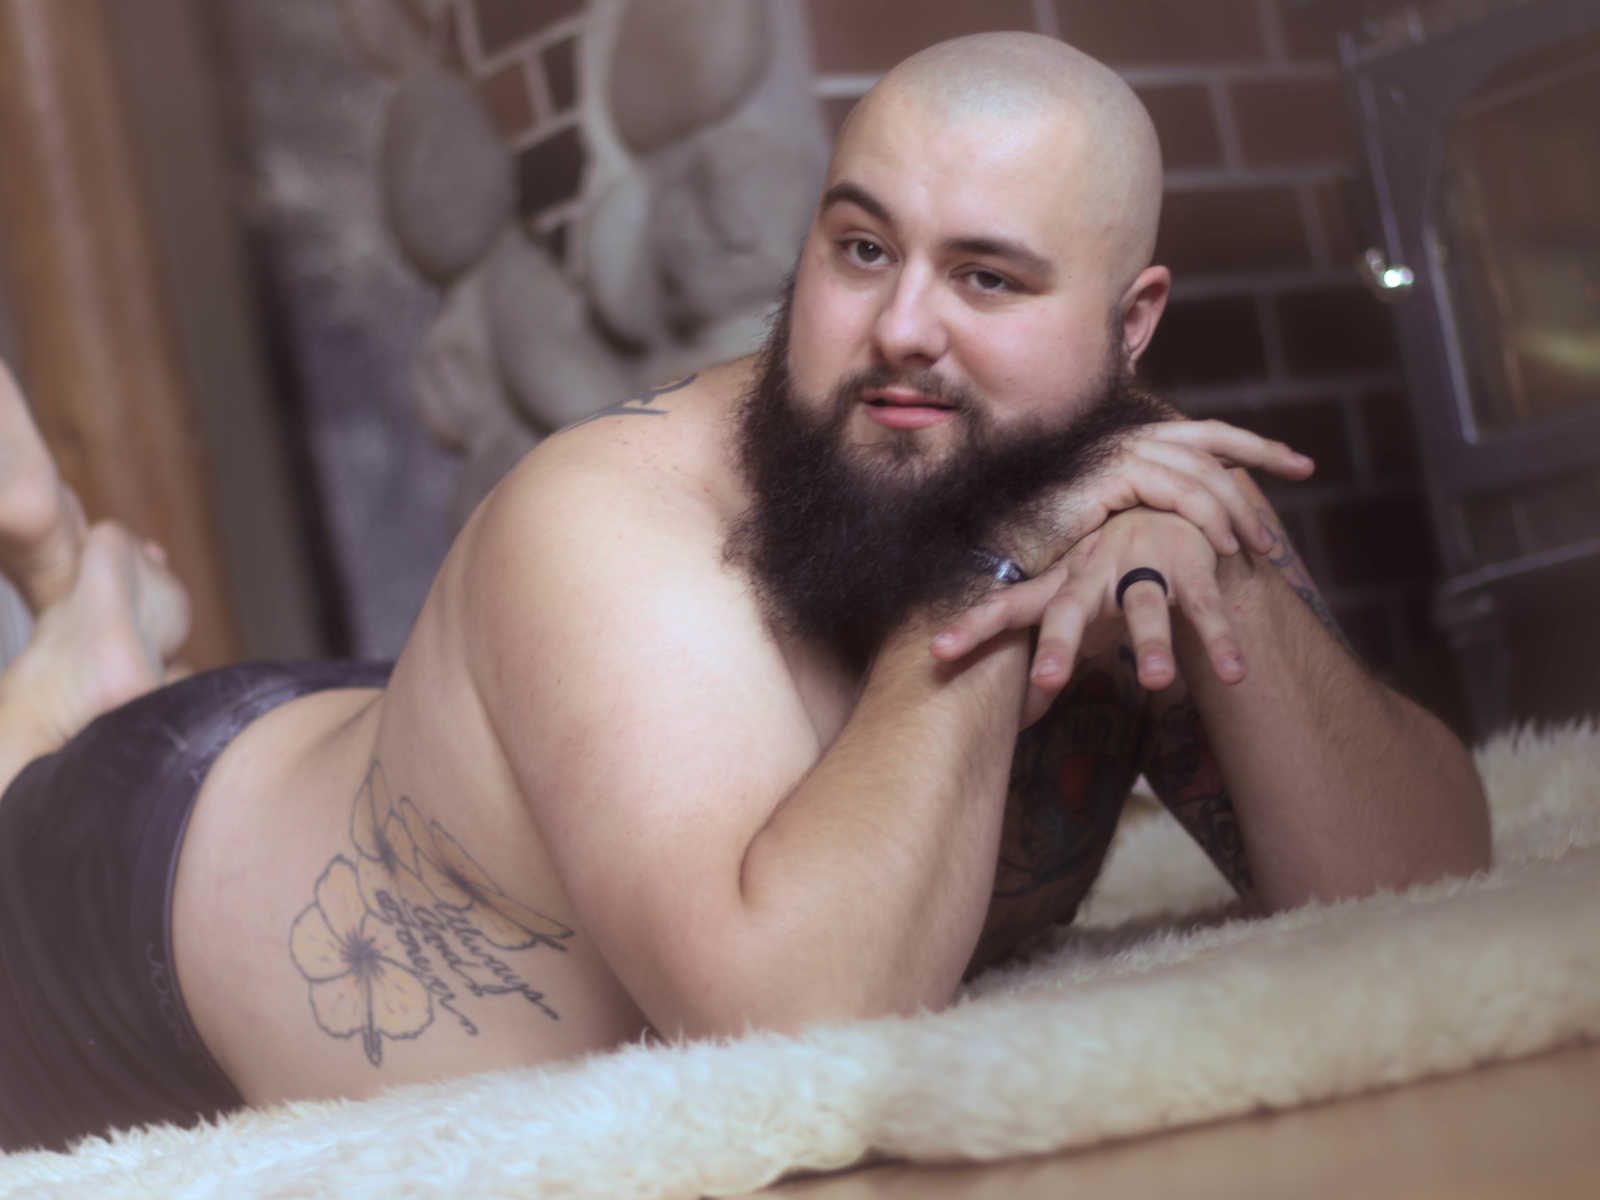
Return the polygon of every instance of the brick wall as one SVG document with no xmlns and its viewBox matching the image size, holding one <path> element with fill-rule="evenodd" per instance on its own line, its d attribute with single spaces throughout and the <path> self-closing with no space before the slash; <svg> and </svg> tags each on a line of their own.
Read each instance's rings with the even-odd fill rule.
<svg viewBox="0 0 1600 1200">
<path fill-rule="evenodd" d="M 474 81 L 496 125 L 514 153 L 521 207 L 535 232 L 541 235 L 559 258 L 563 256 L 565 233 L 581 191 L 587 158 L 578 127 L 578 41 L 587 21 L 584 0 L 453 0 L 442 17 L 452 57 Z"/>
<path fill-rule="evenodd" d="M 1386 0 L 808 0 L 818 97 L 834 127 L 883 69 L 922 46 L 949 36 L 988 29 L 1028 29 L 1064 38 L 1116 68 L 1144 99 L 1161 134 L 1166 160 L 1165 212 L 1157 256 L 1176 272 L 1171 306 L 1146 361 L 1146 375 L 1192 415 L 1218 416 L 1282 439 L 1318 459 L 1316 480 L 1270 494 L 1351 639 L 1374 664 L 1434 705 L 1453 706 L 1453 688 L 1426 614 L 1435 561 L 1389 316 L 1360 284 L 1352 264 L 1360 248 L 1350 213 L 1359 192 L 1357 153 L 1335 55 L 1335 32 L 1392 8 Z M 457 49 L 521 159 L 525 213 L 557 245 L 581 183 L 582 159 L 570 106 L 576 93 L 573 42 L 583 22 L 581 0 L 455 0 Z"/>
</svg>

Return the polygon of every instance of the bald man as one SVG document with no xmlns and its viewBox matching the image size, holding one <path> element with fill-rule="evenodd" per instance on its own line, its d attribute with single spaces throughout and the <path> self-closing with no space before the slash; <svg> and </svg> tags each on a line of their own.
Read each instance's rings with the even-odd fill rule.
<svg viewBox="0 0 1600 1200">
<path fill-rule="evenodd" d="M 889 72 L 846 122 L 772 338 L 761 353 L 626 402 L 544 443 L 506 477 L 461 532 L 390 675 L 336 667 L 240 668 L 151 692 L 24 770 L 0 805 L 0 840 L 30 838 L 16 903 L 72 866 L 50 831 L 161 813 L 128 835 L 132 887 L 169 887 L 163 937 L 103 915 L 49 946 L 37 1005 L 84 1014 L 52 1024 L 33 1007 L 15 1022 L 72 1066 L 28 1076 L 47 1099 L 11 1106 L 11 1144 L 55 1141 L 94 1128 L 302 1097 L 347 1096 L 484 1068 L 552 1062 L 640 1038 L 727 1034 L 945 1005 L 964 973 L 1073 912 L 1098 870 L 1127 790 L 1140 771 L 1250 901 L 1265 910 L 1474 870 L 1488 854 L 1484 799 L 1465 752 L 1439 723 L 1371 678 L 1318 617 L 1321 605 L 1245 466 L 1301 478 L 1310 466 L 1286 448 L 1223 425 L 1181 421 L 1132 382 L 1169 292 L 1168 271 L 1150 264 L 1161 183 L 1158 147 L 1144 111 L 1115 74 L 1055 40 L 991 34 L 934 47 Z M 74 894 L 57 886 L 0 925 L 56 927 Z M 116 804 L 80 796 L 85 762 L 119 753 Z M 135 945 L 129 967 L 97 963 L 94 945 Z M 102 1032 L 93 1048 L 69 1036 L 72 1019 Z"/>
</svg>

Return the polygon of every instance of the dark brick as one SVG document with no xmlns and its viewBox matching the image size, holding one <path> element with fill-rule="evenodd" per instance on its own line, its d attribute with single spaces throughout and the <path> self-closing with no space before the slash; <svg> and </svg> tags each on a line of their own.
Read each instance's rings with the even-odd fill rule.
<svg viewBox="0 0 1600 1200">
<path fill-rule="evenodd" d="M 1232 105 L 1245 163 L 1255 166 L 1354 164 L 1357 152 L 1342 82 L 1335 78 L 1323 80 L 1252 80 L 1235 82 L 1231 89 Z"/>
<path fill-rule="evenodd" d="M 575 198 L 580 192 L 586 159 L 581 137 L 576 128 L 568 128 L 531 146 L 518 157 L 517 170 L 520 209 L 524 214 L 533 215 Z"/>
<path fill-rule="evenodd" d="M 1390 315 L 1379 301 L 1356 283 L 1350 286 L 1281 294 L 1275 301 L 1287 365 L 1294 373 L 1313 374 L 1390 368 L 1396 361 L 1396 347 Z"/>
<path fill-rule="evenodd" d="M 1407 397 L 1398 392 L 1381 392 L 1362 396 L 1359 402 L 1369 460 L 1376 477 L 1380 480 L 1416 479 L 1419 469 L 1419 457 L 1413 416 Z"/>
<path fill-rule="evenodd" d="M 1314 580 L 1320 580 L 1327 574 L 1321 563 L 1314 561 L 1315 546 L 1310 536 L 1309 518 L 1308 513 L 1283 509 L 1281 501 L 1285 490 L 1279 489 L 1275 494 L 1268 477 L 1257 475 L 1258 480 L 1271 501 L 1278 510 L 1276 514 L 1288 539 L 1290 545 Z"/>
<path fill-rule="evenodd" d="M 544 68 L 547 89 L 554 109 L 558 114 L 576 107 L 578 96 L 576 38 L 552 43 L 541 52 L 541 62 Z"/>
<path fill-rule="evenodd" d="M 1264 345 L 1254 299 L 1230 297 L 1172 302 L 1142 362 L 1142 371 L 1151 383 L 1159 387 L 1214 384 L 1264 376 L 1266 370 Z"/>
<path fill-rule="evenodd" d="M 1358 602 L 1331 604 L 1336 623 L 1360 658 L 1372 667 L 1382 670 L 1392 665 L 1398 656 L 1387 605 L 1380 602 Z"/>
<path fill-rule="evenodd" d="M 1346 423 L 1341 405 L 1335 400 L 1315 400 L 1308 402 L 1283 403 L 1261 408 L 1217 411 L 1209 414 L 1264 436 L 1282 441 L 1315 459 L 1317 468 L 1313 480 L 1318 486 L 1352 482 L 1354 474 Z"/>
<path fill-rule="evenodd" d="M 533 126 L 534 115 L 523 63 L 515 62 L 479 81 L 477 89 L 497 128 L 505 138 L 514 138 Z"/>
<path fill-rule="evenodd" d="M 1241 61 L 1255 60 L 1265 55 L 1263 32 L 1256 0 L 1190 0 L 1178 4 L 1170 0 L 1055 0 L 1063 37 L 1081 50 L 1111 64 Z"/>
<path fill-rule="evenodd" d="M 914 52 L 936 42 L 962 34 L 995 30 L 1035 29 L 1034 15 L 1029 0 L 989 0 L 980 6 L 968 0 L 922 0 L 916 3 L 863 2 L 859 0 L 809 0 L 813 51 L 816 68 L 823 72 L 881 72 Z"/>
<path fill-rule="evenodd" d="M 1200 85 L 1183 84 L 1139 89 L 1138 94 L 1149 112 L 1159 136 L 1165 166 L 1172 168 L 1206 167 L 1220 165 L 1222 161 L 1222 146 L 1208 89 Z"/>
<path fill-rule="evenodd" d="M 583 0 L 474 0 L 481 51 L 487 55 L 492 55 L 528 39 L 557 21 L 579 15 L 583 8 Z"/>
<path fill-rule="evenodd" d="M 1314 204 L 1320 219 L 1329 265 L 1336 268 L 1349 268 L 1356 262 L 1364 247 L 1359 237 L 1351 193 L 1353 181 L 1341 180 L 1318 184 L 1313 187 Z"/>
<path fill-rule="evenodd" d="M 1280 512 L 1278 516 L 1290 543 L 1303 558 L 1309 543 L 1304 515 L 1297 512 Z"/>
<path fill-rule="evenodd" d="M 1359 32 L 1365 23 L 1380 19 L 1409 0 L 1277 0 L 1282 11 L 1287 45 L 1291 56 L 1300 59 L 1337 60 L 1336 38 L 1339 31 Z"/>
<path fill-rule="evenodd" d="M 1338 0 L 1278 0 L 1288 49 L 1292 56 L 1300 59 L 1337 60 L 1337 34 L 1359 24 L 1360 17 L 1352 12 L 1353 6 L 1346 0 L 1342 3 Z"/>
<path fill-rule="evenodd" d="M 1217 190 L 1169 191 L 1165 197 L 1155 259 L 1169 266 L 1177 275 L 1302 268 L 1312 264 L 1298 200 L 1293 190 L 1282 186 Z"/>
<path fill-rule="evenodd" d="M 1429 585 L 1414 585 L 1400 591 L 1401 643 L 1394 673 L 1387 682 L 1443 720 L 1460 736 L 1470 740 L 1470 725 L 1456 661 L 1433 617 L 1434 589 Z"/>
<path fill-rule="evenodd" d="M 1322 542 L 1332 578 L 1324 582 L 1331 585 L 1363 585 L 1416 582 L 1432 578 L 1436 570 L 1434 544 L 1424 502 L 1419 493 L 1363 500 L 1330 506 L 1320 513 Z"/>
<path fill-rule="evenodd" d="M 1431 584 L 1409 586 L 1403 592 L 1402 623 L 1404 636 L 1412 642 L 1421 643 L 1440 637 L 1434 615 L 1435 590 Z"/>
</svg>

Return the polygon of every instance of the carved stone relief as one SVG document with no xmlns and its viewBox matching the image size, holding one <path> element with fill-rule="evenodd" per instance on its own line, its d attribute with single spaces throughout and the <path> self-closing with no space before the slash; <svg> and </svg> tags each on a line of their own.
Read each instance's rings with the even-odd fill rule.
<svg viewBox="0 0 1600 1200">
<path fill-rule="evenodd" d="M 389 223 L 408 261 L 444 293 L 441 314 L 420 348 L 416 372 L 420 413 L 429 433 L 467 460 L 455 510 L 461 520 L 513 462 L 547 433 L 649 386 L 754 348 L 802 238 L 826 160 L 827 139 L 813 91 L 804 15 L 797 0 L 591 0 L 577 9 L 576 116 L 542 114 L 547 126 L 573 125 L 582 144 L 583 178 L 569 212 L 531 212 L 511 137 L 497 127 L 482 98 L 484 77 L 506 69 L 506 52 L 485 58 L 463 33 L 462 0 L 340 0 L 347 33 L 368 64 L 395 80 L 382 156 L 382 182 Z M 560 243 L 541 235 L 560 225 Z"/>
</svg>

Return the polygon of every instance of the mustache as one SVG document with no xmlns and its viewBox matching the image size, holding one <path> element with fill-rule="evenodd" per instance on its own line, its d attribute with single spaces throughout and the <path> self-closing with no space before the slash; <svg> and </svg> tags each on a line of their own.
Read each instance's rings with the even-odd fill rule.
<svg viewBox="0 0 1600 1200">
<path fill-rule="evenodd" d="M 915 391 L 943 406 L 958 411 L 967 411 L 973 408 L 977 399 L 975 391 L 966 385 L 951 381 L 930 369 L 904 371 L 885 364 L 877 364 L 848 374 L 835 389 L 835 409 L 840 415 L 867 392 L 892 387 Z"/>
</svg>

